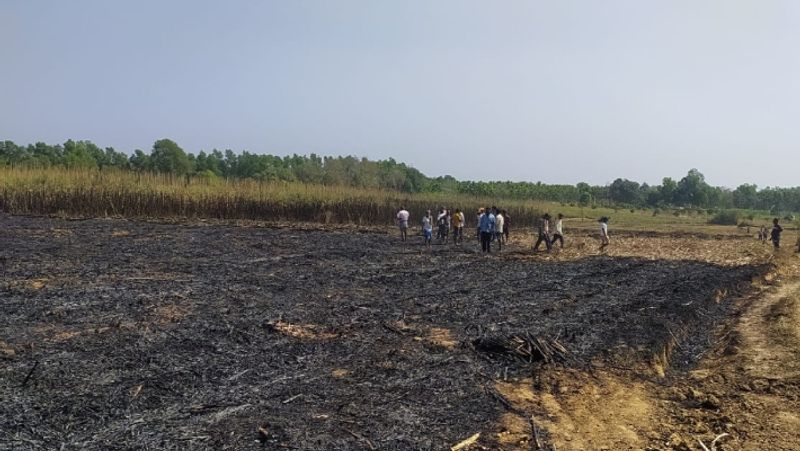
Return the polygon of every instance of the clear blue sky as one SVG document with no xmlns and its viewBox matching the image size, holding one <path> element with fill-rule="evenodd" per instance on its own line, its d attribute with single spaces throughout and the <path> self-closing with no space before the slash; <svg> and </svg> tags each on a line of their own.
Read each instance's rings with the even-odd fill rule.
<svg viewBox="0 0 800 451">
<path fill-rule="evenodd" d="M 127 152 L 140 148 L 148 151 L 156 139 L 170 137 L 191 152 L 216 148 L 278 154 L 347 154 L 404 161 L 432 176 L 450 174 L 461 179 L 495 179 L 604 184 L 620 177 L 657 184 L 663 176 L 680 177 L 696 166 L 712 184 L 733 187 L 745 182 L 776 186 L 799 186 L 800 100 L 800 1 L 576 1 L 360 0 L 208 1 L 4 0 L 0 1 L 0 138 L 23 142 L 86 139 Z"/>
</svg>

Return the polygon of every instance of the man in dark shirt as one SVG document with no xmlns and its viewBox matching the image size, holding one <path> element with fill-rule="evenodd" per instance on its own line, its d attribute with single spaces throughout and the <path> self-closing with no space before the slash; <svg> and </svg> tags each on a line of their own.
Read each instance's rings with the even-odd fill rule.
<svg viewBox="0 0 800 451">
<path fill-rule="evenodd" d="M 780 248 L 780 235 L 783 230 L 779 223 L 779 219 L 774 217 L 773 222 L 773 226 L 771 232 L 771 240 L 775 248 Z"/>
<path fill-rule="evenodd" d="M 539 247 L 542 242 L 544 242 L 548 253 L 551 252 L 552 246 L 550 235 L 550 215 L 546 212 L 537 222 L 538 238 L 533 248 L 534 252 L 538 252 Z"/>
</svg>

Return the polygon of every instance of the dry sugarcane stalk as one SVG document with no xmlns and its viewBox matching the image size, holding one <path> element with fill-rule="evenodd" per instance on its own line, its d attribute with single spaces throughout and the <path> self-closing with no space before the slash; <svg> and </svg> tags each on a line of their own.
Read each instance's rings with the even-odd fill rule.
<svg viewBox="0 0 800 451">
<path fill-rule="evenodd" d="M 536 447 L 536 451 L 541 449 L 541 443 L 539 438 L 538 429 L 535 422 L 535 418 L 533 414 L 531 414 L 529 418 L 529 422 L 531 426 L 534 443 Z"/>
<path fill-rule="evenodd" d="M 451 447 L 451 451 L 457 451 L 465 448 L 470 445 L 475 443 L 479 438 L 481 433 L 477 433 L 462 441 Z"/>
<path fill-rule="evenodd" d="M 729 436 L 731 434 L 725 433 L 723 433 L 719 435 L 711 442 L 711 451 L 716 451 L 716 445 L 717 441 L 721 439 Z"/>
</svg>

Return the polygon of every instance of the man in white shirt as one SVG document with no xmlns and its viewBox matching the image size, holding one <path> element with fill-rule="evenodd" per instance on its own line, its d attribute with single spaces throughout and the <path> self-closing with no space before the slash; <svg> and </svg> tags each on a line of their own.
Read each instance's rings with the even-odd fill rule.
<svg viewBox="0 0 800 451">
<path fill-rule="evenodd" d="M 400 211 L 398 212 L 396 217 L 398 226 L 400 230 L 401 236 L 401 240 L 405 242 L 407 237 L 408 222 L 410 217 L 409 212 L 404 208 L 406 207 L 401 207 Z"/>
<path fill-rule="evenodd" d="M 479 208 L 477 213 L 476 238 L 477 238 L 479 242 L 481 237 L 481 232 L 480 227 L 481 217 L 485 214 L 485 210 L 482 206 L 481 208 Z"/>
<path fill-rule="evenodd" d="M 504 221 L 504 218 L 499 209 L 493 206 L 493 210 L 495 215 L 495 238 L 497 242 L 498 246 L 498 251 L 502 250 Z"/>
<path fill-rule="evenodd" d="M 600 224 L 600 231 L 601 237 L 600 235 L 601 240 L 600 251 L 603 252 L 610 242 L 608 234 L 608 225 L 609 217 L 603 217 L 598 220 Z"/>
<path fill-rule="evenodd" d="M 552 241 L 553 245 L 555 245 L 556 241 L 560 241 L 560 247 L 562 250 L 564 246 L 563 229 L 563 214 L 559 213 L 557 219 L 555 226 L 555 232 L 553 236 Z"/>
<path fill-rule="evenodd" d="M 431 211 L 427 210 L 426 214 L 422 220 L 422 227 L 425 245 L 429 247 L 431 246 L 432 236 L 432 218 Z"/>
</svg>

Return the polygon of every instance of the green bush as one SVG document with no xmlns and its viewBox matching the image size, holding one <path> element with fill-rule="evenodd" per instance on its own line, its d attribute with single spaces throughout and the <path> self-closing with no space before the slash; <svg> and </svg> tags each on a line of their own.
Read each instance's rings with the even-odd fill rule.
<svg viewBox="0 0 800 451">
<path fill-rule="evenodd" d="M 739 221 L 739 213 L 734 210 L 724 210 L 715 214 L 709 221 L 710 224 L 721 225 L 737 225 Z"/>
</svg>

